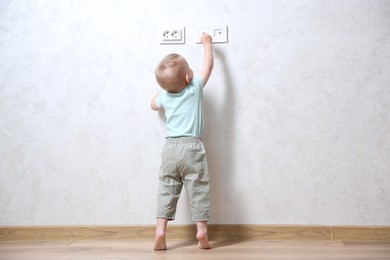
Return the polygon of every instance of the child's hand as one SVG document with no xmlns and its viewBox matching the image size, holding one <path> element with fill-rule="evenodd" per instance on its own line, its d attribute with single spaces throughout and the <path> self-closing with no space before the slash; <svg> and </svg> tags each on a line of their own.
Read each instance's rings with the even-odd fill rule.
<svg viewBox="0 0 390 260">
<path fill-rule="evenodd" d="M 204 44 L 211 43 L 212 41 L 212 37 L 209 35 L 204 33 L 201 35 L 201 39 L 200 40 L 202 44 Z"/>
<path fill-rule="evenodd" d="M 205 86 L 209 78 L 213 68 L 214 62 L 213 51 L 212 38 L 210 35 L 203 33 L 200 37 L 200 42 L 202 43 L 204 50 L 204 62 L 203 67 L 200 73 L 200 77 L 201 77 L 203 83 L 203 87 Z"/>
</svg>

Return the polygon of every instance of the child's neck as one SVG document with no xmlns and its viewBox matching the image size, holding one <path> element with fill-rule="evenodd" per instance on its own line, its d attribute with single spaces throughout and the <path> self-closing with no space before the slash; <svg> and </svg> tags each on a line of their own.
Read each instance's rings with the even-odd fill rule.
<svg viewBox="0 0 390 260">
<path fill-rule="evenodd" d="M 179 93 L 189 85 L 185 85 L 181 87 L 179 87 L 179 88 L 167 91 L 169 93 L 175 94 Z"/>
</svg>

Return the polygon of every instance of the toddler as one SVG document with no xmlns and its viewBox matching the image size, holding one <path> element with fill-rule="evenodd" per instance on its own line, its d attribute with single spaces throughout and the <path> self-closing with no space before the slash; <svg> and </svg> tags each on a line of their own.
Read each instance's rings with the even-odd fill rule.
<svg viewBox="0 0 390 260">
<path fill-rule="evenodd" d="M 194 77 L 193 72 L 185 58 L 177 54 L 168 54 L 158 65 L 155 72 L 157 81 L 162 89 L 151 101 L 151 108 L 157 111 L 164 108 L 166 117 L 167 137 L 162 154 L 162 161 L 159 176 L 159 184 L 157 204 L 157 223 L 154 250 L 166 250 L 166 233 L 167 223 L 175 218 L 176 207 L 183 185 L 189 196 L 192 215 L 192 220 L 196 222 L 198 246 L 202 249 L 210 249 L 207 233 L 207 228 L 209 217 L 209 180 L 206 153 L 201 137 L 203 132 L 204 125 L 202 101 L 203 97 L 203 90 L 212 72 L 214 61 L 211 36 L 207 34 L 202 34 L 201 41 L 204 51 L 203 67 L 198 76 Z"/>
</svg>

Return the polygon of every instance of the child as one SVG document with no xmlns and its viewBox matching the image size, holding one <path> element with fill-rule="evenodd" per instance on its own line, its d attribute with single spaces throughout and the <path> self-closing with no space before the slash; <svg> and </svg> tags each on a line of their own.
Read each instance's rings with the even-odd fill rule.
<svg viewBox="0 0 390 260">
<path fill-rule="evenodd" d="M 211 35 L 203 34 L 200 39 L 204 49 L 204 64 L 199 76 L 193 77 L 193 72 L 185 58 L 177 54 L 169 54 L 159 63 L 156 69 L 156 80 L 162 89 L 151 101 L 151 109 L 156 110 L 164 108 L 166 116 L 167 138 L 162 155 L 162 164 L 160 168 L 158 197 L 156 237 L 154 246 L 154 250 L 166 250 L 166 229 L 168 221 L 175 218 L 176 207 L 183 185 L 186 189 L 189 196 L 192 214 L 192 220 L 196 222 L 198 245 L 200 249 L 210 249 L 207 233 L 207 226 L 209 218 L 209 182 L 206 153 L 201 138 L 204 124 L 202 107 L 203 91 L 212 71 L 214 62 Z"/>
</svg>

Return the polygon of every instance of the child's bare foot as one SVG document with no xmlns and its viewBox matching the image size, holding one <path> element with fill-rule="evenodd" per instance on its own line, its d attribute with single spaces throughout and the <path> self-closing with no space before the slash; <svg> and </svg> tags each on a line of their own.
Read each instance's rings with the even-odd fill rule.
<svg viewBox="0 0 390 260">
<path fill-rule="evenodd" d="M 201 249 L 211 249 L 211 247 L 208 240 L 207 233 L 201 232 L 203 231 L 198 231 L 196 236 L 199 242 L 198 243 L 198 247 Z"/>
<path fill-rule="evenodd" d="M 154 246 L 154 250 L 165 250 L 167 249 L 165 235 L 165 231 L 156 231 L 156 234 Z"/>
</svg>

